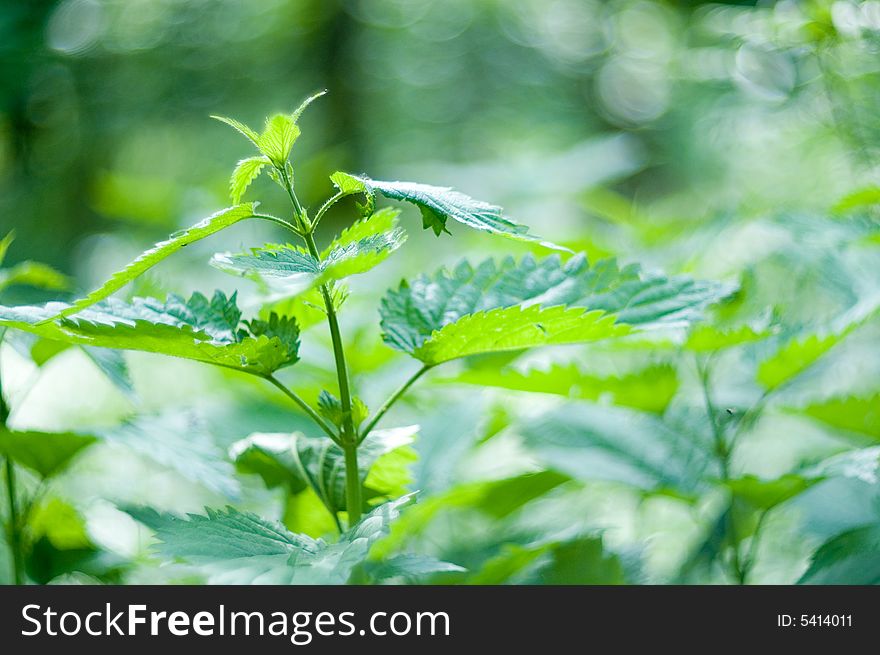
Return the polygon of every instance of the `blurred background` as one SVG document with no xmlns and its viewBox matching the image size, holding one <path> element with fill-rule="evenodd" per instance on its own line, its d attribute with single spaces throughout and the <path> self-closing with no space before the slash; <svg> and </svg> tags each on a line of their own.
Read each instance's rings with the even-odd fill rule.
<svg viewBox="0 0 880 655">
<path fill-rule="evenodd" d="M 829 321 L 880 288 L 874 208 L 880 148 L 880 2 L 825 1 L 736 3 L 561 0 L 34 0 L 5 3 L 0 11 L 0 235 L 16 230 L 5 265 L 38 259 L 71 276 L 73 296 L 89 289 L 154 242 L 228 204 L 228 175 L 237 160 L 250 154 L 247 142 L 208 115 L 232 116 L 257 127 L 274 111 L 289 111 L 316 89 L 329 92 L 306 112 L 293 156 L 300 198 L 314 208 L 332 191 L 327 175 L 337 170 L 448 186 L 497 204 L 542 236 L 589 254 L 746 285 L 750 290 L 743 316 L 773 315 L 793 329 Z M 152 432 L 159 446 L 136 446 L 118 437 L 87 451 L 52 489 L 64 514 L 78 527 L 60 535 L 47 532 L 41 582 L 69 575 L 148 582 L 174 578 L 149 559 L 144 530 L 112 507 L 121 498 L 185 512 L 230 502 L 274 518 L 284 516 L 283 500 L 250 478 L 234 475 L 224 453 L 229 444 L 253 431 L 296 428 L 285 402 L 257 384 L 187 363 L 140 355 L 127 356 L 133 388 L 123 393 L 78 352 L 62 353 L 41 368 L 7 347 L 4 374 L 17 406 L 14 425 L 55 430 L 110 428 L 128 417 L 188 410 L 199 416 Z M 412 487 L 440 493 L 464 481 L 499 478 L 539 466 L 516 438 L 488 440 L 513 421 L 510 394 L 477 393 L 438 383 L 398 414 L 423 424 Z M 665 499 L 644 504 L 629 493 L 600 486 L 587 495 L 580 486 L 521 520 L 539 532 L 601 528 L 621 553 L 646 555 L 640 580 L 669 581 L 696 541 L 704 515 Z M 353 282 L 357 300 L 342 318 L 347 335 L 358 347 L 354 365 L 371 376 L 360 394 L 374 404 L 401 380 L 409 365 L 380 344 L 374 303 L 402 278 L 453 263 L 464 255 L 523 254 L 530 247 L 452 228 L 456 239 L 421 232 L 416 211 L 405 209 L 410 242 L 385 268 Z M 134 295 L 241 289 L 241 305 L 253 308 L 255 289 L 206 266 L 211 253 L 282 238 L 272 227 L 244 224 L 182 253 L 129 290 Z M 770 476 L 838 448 L 815 425 L 790 428 L 791 416 L 783 415 L 743 450 L 742 469 Z M 765 544 L 768 564 L 755 573 L 760 582 L 796 580 L 824 533 L 794 541 L 802 514 L 784 514 Z M 836 368 L 804 384 L 814 398 L 866 387 L 877 381 L 876 328 L 843 354 Z M 304 336 L 317 344 L 289 380 L 307 396 L 333 384 L 322 329 Z M 670 353 L 615 354 L 586 348 L 565 354 L 608 374 L 623 372 L 634 363 L 669 364 Z M 735 362 L 718 391 L 720 404 L 743 405 L 754 395 L 737 380 Z M 283 196 L 264 178 L 247 193 L 271 213 L 287 212 Z M 447 559 L 477 566 L 503 546 L 495 543 L 479 556 L 461 544 L 440 550 Z M 11 286 L 0 299 L 5 304 L 44 300 L 59 294 Z M 354 217 L 352 205 L 341 202 L 325 225 L 324 241 Z M 57 551 L 87 551 L 89 564 L 67 565 Z M 180 466 L 181 452 L 203 455 L 198 471 Z M 527 412 L 555 402 L 529 395 Z M 710 570 L 699 581 L 724 579 Z M 452 418 L 439 400 L 457 407 Z"/>
</svg>

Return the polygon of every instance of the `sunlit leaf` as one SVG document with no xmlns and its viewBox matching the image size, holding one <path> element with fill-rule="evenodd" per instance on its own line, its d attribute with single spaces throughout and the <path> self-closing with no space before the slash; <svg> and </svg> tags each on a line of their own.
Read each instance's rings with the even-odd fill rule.
<svg viewBox="0 0 880 655">
<path fill-rule="evenodd" d="M 607 260 L 590 267 L 584 256 L 578 255 L 564 263 L 556 255 L 538 261 L 529 255 L 518 262 L 509 257 L 499 264 L 489 259 L 475 267 L 464 261 L 451 272 L 442 269 L 432 277 L 423 276 L 402 284 L 383 298 L 381 309 L 383 337 L 389 345 L 431 363 L 469 354 L 555 343 L 572 343 L 627 334 L 632 328 L 681 327 L 698 318 L 707 305 L 729 295 L 731 287 L 715 283 L 643 274 L 634 265 L 621 270 L 613 260 Z M 467 343 L 471 339 L 480 339 L 481 343 Z"/>
<path fill-rule="evenodd" d="M 512 368 L 497 369 L 485 367 L 467 370 L 447 381 L 522 391 L 553 394 L 586 400 L 598 400 L 605 398 L 612 400 L 615 404 L 659 413 L 665 409 L 678 389 L 678 380 L 675 368 L 667 364 L 653 365 L 638 371 L 618 376 L 595 376 L 584 371 L 582 366 L 575 364 L 553 364 L 545 370 L 534 368 L 523 371 Z"/>
<path fill-rule="evenodd" d="M 54 318 L 66 317 L 76 314 L 106 298 L 175 252 L 191 244 L 214 234 L 238 222 L 252 217 L 256 206 L 254 203 L 246 203 L 222 210 L 187 229 L 173 234 L 168 240 L 161 242 L 142 254 L 122 270 L 114 274 L 107 282 L 84 298 L 60 310 Z"/>
<path fill-rule="evenodd" d="M 261 156 L 241 159 L 234 170 L 230 179 L 230 195 L 232 203 L 239 204 L 244 193 L 250 185 L 260 174 L 263 168 L 272 162 L 267 157 Z"/>
<path fill-rule="evenodd" d="M 190 359 L 265 375 L 297 361 L 298 331 L 293 321 L 277 317 L 266 322 L 258 321 L 242 324 L 251 327 L 249 331 L 240 326 L 240 314 L 234 299 L 217 292 L 210 300 L 197 292 L 188 301 L 171 294 L 165 302 L 149 298 L 136 298 L 129 304 L 110 298 L 70 319 L 53 320 L 71 307 L 62 303 L 50 303 L 43 307 L 29 306 L 12 308 L 0 306 L 0 326 L 12 327 L 50 339 L 87 346 L 151 352 Z"/>
<path fill-rule="evenodd" d="M 242 254 L 218 253 L 211 260 L 212 265 L 224 271 L 263 283 L 271 290 L 295 295 L 313 287 L 332 280 L 341 280 L 350 276 L 367 272 L 382 262 L 405 242 L 406 235 L 397 225 L 397 210 L 383 209 L 349 227 L 321 253 L 320 262 L 304 248 L 292 245 L 267 245 Z"/>
</svg>

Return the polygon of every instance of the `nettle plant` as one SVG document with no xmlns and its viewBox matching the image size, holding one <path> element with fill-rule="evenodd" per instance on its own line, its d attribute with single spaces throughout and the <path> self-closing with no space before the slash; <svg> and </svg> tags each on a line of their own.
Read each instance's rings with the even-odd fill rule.
<svg viewBox="0 0 880 655">
<path fill-rule="evenodd" d="M 290 154 L 300 134 L 299 116 L 321 93 L 306 100 L 294 113 L 271 116 L 260 133 L 232 119 L 215 117 L 242 133 L 258 153 L 237 163 L 229 185 L 234 204 L 155 245 L 86 297 L 71 304 L 55 302 L 42 306 L 0 307 L 0 326 L 31 333 L 48 340 L 92 347 L 151 352 L 205 362 L 263 379 L 288 397 L 314 423 L 314 434 L 254 434 L 231 449 L 239 470 L 259 474 L 269 487 L 283 487 L 292 495 L 311 487 L 336 522 L 340 535 L 330 542 L 289 531 L 281 524 L 229 508 L 186 519 L 143 508 L 127 508 L 134 517 L 156 531 L 166 556 L 199 562 L 229 573 L 248 569 L 250 581 L 341 582 L 455 570 L 452 565 L 400 553 L 383 553 L 382 572 L 364 578 L 370 545 L 385 534 L 411 496 L 373 471 L 376 461 L 410 444 L 418 427 L 380 429 L 387 412 L 422 376 L 444 363 L 474 355 L 620 338 L 642 330 L 685 327 L 700 316 L 706 306 L 732 293 L 729 285 L 644 273 L 637 266 L 620 267 L 613 259 L 591 265 L 585 257 L 538 239 L 524 227 L 503 216 L 501 208 L 446 188 L 408 182 L 390 182 L 339 172 L 330 175 L 337 192 L 312 213 L 299 201 Z M 343 280 L 376 267 L 404 244 L 406 234 L 398 224 L 399 210 L 375 206 L 379 196 L 417 206 L 423 227 L 442 237 L 454 224 L 564 252 L 540 259 L 530 256 L 461 264 L 407 281 L 387 293 L 379 307 L 384 343 L 418 360 L 418 369 L 372 413 L 353 389 L 339 317 L 348 296 Z M 256 280 L 275 292 L 257 317 L 243 319 L 234 296 L 193 294 L 188 300 L 172 294 L 164 300 L 136 297 L 128 303 L 110 296 L 180 249 L 246 220 L 266 220 L 285 229 L 295 243 L 265 245 L 241 254 L 217 253 L 211 262 L 222 270 Z M 276 312 L 278 295 L 296 296 L 300 306 L 321 310 L 331 337 L 338 389 L 322 392 L 313 405 L 277 377 L 279 370 L 294 366 L 299 358 L 301 325 L 296 315 Z M 249 185 L 265 171 L 283 191 L 293 208 L 287 218 L 261 213 L 254 202 L 240 202 Z M 322 250 L 314 237 L 329 209 L 347 196 L 358 196 L 359 218 Z"/>
</svg>

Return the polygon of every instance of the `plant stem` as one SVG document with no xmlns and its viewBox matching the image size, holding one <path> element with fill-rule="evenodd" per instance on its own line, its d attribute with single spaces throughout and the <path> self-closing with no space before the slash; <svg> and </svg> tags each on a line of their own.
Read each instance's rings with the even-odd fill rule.
<svg viewBox="0 0 880 655">
<path fill-rule="evenodd" d="M 325 214 L 334 204 L 347 195 L 341 191 L 330 198 L 321 206 L 316 214 L 314 219 L 312 222 L 312 229 L 316 228 Z"/>
<path fill-rule="evenodd" d="M 357 523 L 361 516 L 362 496 L 357 454 L 358 436 L 353 422 L 352 411 L 352 396 L 341 333 L 337 316 L 328 284 L 322 284 L 320 290 L 325 306 L 332 341 L 343 419 L 342 429 L 339 440 L 345 454 L 346 478 L 346 506 L 349 528 Z M 313 234 L 313 227 L 297 197 L 286 168 L 281 167 L 278 172 L 282 177 L 302 231 L 302 236 L 312 257 L 320 263 L 321 259 Z"/>
<path fill-rule="evenodd" d="M 10 457 L 5 457 L 5 475 L 8 506 L 8 536 L 10 549 L 12 554 L 13 574 L 14 584 L 19 585 L 23 584 L 23 568 L 18 506 L 17 501 L 14 463 Z M 10 412 L 3 395 L 2 380 L 0 378 L 0 430 L 5 429 Z M 5 330 L 0 332 L 0 345 L 1 345 Z"/>
<path fill-rule="evenodd" d="M 14 584 L 19 585 L 23 584 L 23 570 L 21 546 L 19 519 L 16 495 L 16 486 L 14 465 L 11 458 L 7 457 L 5 462 L 6 488 L 8 499 L 9 525 L 9 543 L 13 561 L 13 576 Z"/>
<path fill-rule="evenodd" d="M 366 438 L 396 401 L 405 394 L 414 383 L 423 375 L 434 366 L 425 364 L 414 374 L 408 379 L 389 397 L 377 411 L 366 427 L 362 429 L 358 444 Z"/>
<path fill-rule="evenodd" d="M 352 398 L 346 361 L 338 320 L 331 296 L 327 285 L 321 285 L 320 289 L 324 300 L 334 353 L 343 419 L 342 432 L 340 437 L 345 454 L 346 476 L 346 507 L 348 514 L 349 527 L 361 520 L 361 488 L 358 468 L 357 449 L 359 442 L 352 418 Z M 307 232 L 305 238 L 311 254 L 319 260 L 319 256 L 312 234 Z"/>
<path fill-rule="evenodd" d="M 338 443 L 338 436 L 317 412 L 297 394 L 288 388 L 276 378 L 271 375 L 265 377 L 265 379 L 272 384 L 293 401 L 334 441 Z"/>
<path fill-rule="evenodd" d="M 726 441 L 723 429 L 718 422 L 715 407 L 711 398 L 710 385 L 710 372 L 708 364 L 696 357 L 696 365 L 701 384 L 706 410 L 712 430 L 716 456 L 719 462 L 722 482 L 727 483 L 730 479 L 730 462 L 731 450 Z M 731 574 L 739 584 L 744 584 L 746 573 L 742 565 L 737 538 L 738 533 L 735 516 L 735 509 L 732 495 L 728 512 L 728 530 L 731 540 Z"/>
</svg>

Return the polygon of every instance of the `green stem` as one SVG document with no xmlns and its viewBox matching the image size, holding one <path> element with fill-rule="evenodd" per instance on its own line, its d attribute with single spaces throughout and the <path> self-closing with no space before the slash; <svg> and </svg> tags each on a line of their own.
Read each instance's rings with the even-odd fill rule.
<svg viewBox="0 0 880 655">
<path fill-rule="evenodd" d="M 292 231 L 297 234 L 301 236 L 301 232 L 292 224 L 285 220 L 281 218 L 270 215 L 264 214 L 253 214 L 254 218 L 265 220 L 272 222 Z"/>
<path fill-rule="evenodd" d="M 312 222 L 312 229 L 316 228 L 327 211 L 337 202 L 348 194 L 340 191 L 330 198 L 321 206 L 316 214 L 314 219 Z"/>
<path fill-rule="evenodd" d="M 353 443 L 343 445 L 345 468 L 346 498 L 346 505 L 348 520 L 348 525 L 350 529 L 360 521 L 361 515 L 362 494 L 359 468 L 358 461 L 358 447 L 357 443 Z"/>
<path fill-rule="evenodd" d="M 710 385 L 710 372 L 708 364 L 696 357 L 696 364 L 706 409 L 712 431 L 716 454 L 719 462 L 722 482 L 726 483 L 731 479 L 730 470 L 731 449 L 725 439 L 724 431 L 718 422 L 716 408 L 711 398 Z M 738 531 L 734 514 L 735 509 L 732 496 L 728 513 L 728 531 L 732 540 L 731 549 L 731 575 L 740 584 L 744 584 L 746 573 L 742 565 L 737 538 Z"/>
<path fill-rule="evenodd" d="M 16 494 L 15 469 L 11 458 L 7 457 L 5 462 L 6 488 L 8 499 L 9 525 L 8 532 L 10 549 L 12 553 L 13 565 L 13 576 L 14 584 L 19 585 L 23 584 L 23 569 L 21 545 L 19 517 Z"/>
<path fill-rule="evenodd" d="M 756 524 L 754 532 L 742 570 L 741 584 L 745 584 L 754 564 L 758 549 L 762 532 L 764 522 L 770 510 L 768 509 L 760 513 Z"/>
<path fill-rule="evenodd" d="M 414 374 L 408 379 L 386 400 L 366 426 L 361 432 L 360 438 L 358 443 L 362 442 L 376 426 L 383 417 L 399 398 L 403 396 L 418 379 L 434 366 L 425 364 Z"/>
<path fill-rule="evenodd" d="M 21 544 L 21 538 L 17 500 L 14 462 L 8 456 L 5 460 L 5 475 L 8 506 L 8 537 L 10 549 L 12 554 L 13 576 L 14 584 L 18 585 L 23 584 L 24 577 L 23 568 L 23 560 Z M 5 429 L 10 412 L 3 395 L 2 380 L 0 378 L 0 429 Z M 0 330 L 0 345 L 1 345 L 5 330 Z"/>
<path fill-rule="evenodd" d="M 264 378 L 297 404 L 334 442 L 339 442 L 338 436 L 317 412 L 297 394 L 288 388 L 276 378 L 270 374 Z"/>
<path fill-rule="evenodd" d="M 352 396 L 344 350 L 338 319 L 328 284 L 324 284 L 319 287 L 323 299 L 332 341 L 343 419 L 342 431 L 339 440 L 345 454 L 346 476 L 346 505 L 349 527 L 357 523 L 361 518 L 362 495 L 357 457 L 358 436 L 353 422 L 352 411 Z M 313 234 L 313 227 L 297 197 L 286 168 L 280 168 L 279 172 L 283 180 L 302 230 L 302 236 L 312 257 L 320 262 L 321 258 Z"/>
</svg>

